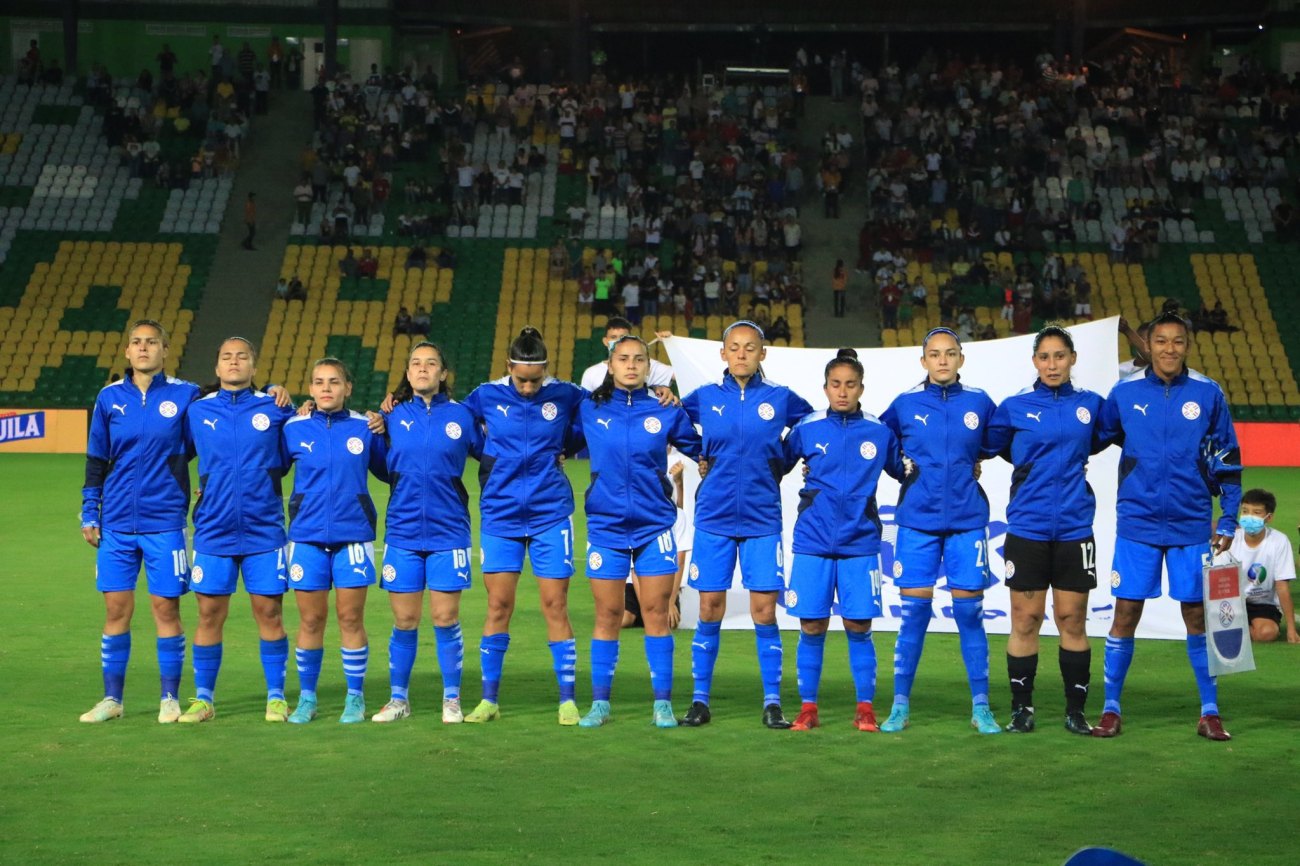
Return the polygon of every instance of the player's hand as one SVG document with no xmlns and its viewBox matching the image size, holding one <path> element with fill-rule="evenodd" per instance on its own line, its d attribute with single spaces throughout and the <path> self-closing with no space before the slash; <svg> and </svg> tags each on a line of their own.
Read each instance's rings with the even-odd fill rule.
<svg viewBox="0 0 1300 866">
<path fill-rule="evenodd" d="M 810 467 L 807 462 L 804 462 L 802 466 L 802 478 L 806 480 L 810 472 Z"/>
<path fill-rule="evenodd" d="M 392 393 L 391 392 L 386 394 L 384 401 L 381 403 L 380 408 L 383 413 L 387 414 L 391 413 L 397 404 Z"/>
<path fill-rule="evenodd" d="M 274 385 L 267 389 L 267 394 L 273 397 L 276 406 L 280 408 L 289 408 L 293 405 L 291 396 L 288 391 L 279 385 Z"/>
<path fill-rule="evenodd" d="M 982 461 L 978 461 L 974 464 L 973 471 L 973 476 L 974 480 L 979 481 L 981 477 L 982 473 Z"/>
<path fill-rule="evenodd" d="M 709 469 L 709 464 L 706 458 L 701 457 L 698 462 L 699 471 L 702 479 L 707 476 Z"/>
<path fill-rule="evenodd" d="M 95 548 L 99 548 L 101 537 L 101 532 L 100 527 L 92 525 L 90 526 L 83 526 L 81 529 L 84 540 Z"/>
<path fill-rule="evenodd" d="M 367 420 L 368 428 L 372 434 L 379 435 L 383 435 L 386 431 L 386 423 L 384 418 L 381 414 L 371 411 L 365 413 Z"/>
<path fill-rule="evenodd" d="M 911 476 L 916 470 L 916 464 L 911 458 L 904 456 L 903 459 L 905 477 Z"/>
<path fill-rule="evenodd" d="M 676 597 L 670 598 L 667 614 L 667 617 L 670 630 L 675 630 L 680 623 L 681 613 L 676 604 Z"/>
<path fill-rule="evenodd" d="M 311 415 L 315 408 L 315 404 L 313 400 L 309 398 L 301 405 L 297 411 L 297 416 L 307 416 Z"/>
<path fill-rule="evenodd" d="M 660 340 L 665 340 L 669 339 L 673 337 L 673 332 L 670 330 L 665 330 L 661 331 L 655 331 L 655 337 Z"/>
<path fill-rule="evenodd" d="M 1211 543 L 1214 554 L 1222 554 L 1230 548 L 1232 543 L 1233 537 L 1229 535 L 1216 534 Z"/>
<path fill-rule="evenodd" d="M 1293 628 L 1287 631 L 1286 641 L 1290 644 L 1300 644 L 1300 634 Z M 672 612 L 670 610 L 670 618 Z"/>
<path fill-rule="evenodd" d="M 666 386 L 654 386 L 652 390 L 661 406 L 680 406 L 682 401 Z"/>
<path fill-rule="evenodd" d="M 680 481 L 684 468 L 683 461 L 678 460 L 668 467 L 668 475 L 675 481 Z"/>
</svg>

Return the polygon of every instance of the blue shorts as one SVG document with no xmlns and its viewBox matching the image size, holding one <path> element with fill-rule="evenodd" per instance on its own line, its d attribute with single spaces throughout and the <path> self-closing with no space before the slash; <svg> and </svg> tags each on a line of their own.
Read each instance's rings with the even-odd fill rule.
<svg viewBox="0 0 1300 866">
<path fill-rule="evenodd" d="M 295 590 L 312 591 L 329 590 L 332 586 L 336 588 L 353 588 L 366 587 L 375 583 L 375 576 L 373 542 L 366 542 L 328 546 L 305 542 L 289 542 L 289 587 Z"/>
<path fill-rule="evenodd" d="M 677 547 L 673 532 L 670 528 L 654 539 L 634 549 L 620 549 L 591 544 L 587 544 L 587 578 L 626 581 L 633 568 L 639 576 L 658 576 L 675 574 L 677 570 Z"/>
<path fill-rule="evenodd" d="M 138 534 L 102 530 L 100 543 L 96 555 L 96 589 L 102 592 L 135 591 L 141 565 L 145 568 L 149 593 L 155 596 L 171 598 L 182 596 L 188 592 L 189 572 L 185 532 L 181 530 Z"/>
<path fill-rule="evenodd" d="M 955 532 L 935 533 L 900 526 L 898 530 L 893 569 L 894 584 L 900 588 L 933 588 L 938 580 L 941 562 L 947 580 L 947 589 L 981 592 L 996 583 L 988 568 L 988 541 L 986 528 Z"/>
<path fill-rule="evenodd" d="M 191 588 L 198 593 L 215 596 L 227 596 L 235 593 L 238 575 L 242 572 L 246 591 L 251 594 L 265 596 L 282 596 L 287 589 L 286 562 L 286 548 L 277 548 L 270 551 L 239 556 L 227 556 L 195 552 L 190 580 Z"/>
<path fill-rule="evenodd" d="M 1161 596 L 1162 560 L 1168 572 L 1169 596 L 1179 602 L 1198 603 L 1203 602 L 1202 569 L 1210 555 L 1209 541 L 1183 546 L 1154 546 L 1120 537 L 1116 537 L 1110 580 L 1111 592 L 1114 597 L 1130 600 L 1145 600 Z"/>
<path fill-rule="evenodd" d="M 472 573 L 469 548 L 430 552 L 409 550 L 389 544 L 385 546 L 383 557 L 382 586 L 385 590 L 398 593 L 411 593 L 422 592 L 426 589 L 441 592 L 458 592 L 471 588 Z"/>
<path fill-rule="evenodd" d="M 696 527 L 687 584 L 698 591 L 725 591 L 732 586 L 737 559 L 741 567 L 743 589 L 760 592 L 781 591 L 785 589 L 781 535 L 777 533 L 766 536 L 737 538 L 713 534 Z"/>
<path fill-rule="evenodd" d="M 880 556 L 876 555 L 836 558 L 805 554 L 792 554 L 790 581 L 784 599 L 787 611 L 791 616 L 812 620 L 827 619 L 832 613 L 832 602 L 838 598 L 840 617 L 850 620 L 869 620 L 882 615 Z"/>
<path fill-rule="evenodd" d="M 484 573 L 520 573 L 523 569 L 525 551 L 530 559 L 536 578 L 567 579 L 574 575 L 573 556 L 573 529 L 571 518 L 562 521 L 533 536 L 509 537 L 491 535 L 485 532 L 481 533 L 481 565 Z"/>
</svg>

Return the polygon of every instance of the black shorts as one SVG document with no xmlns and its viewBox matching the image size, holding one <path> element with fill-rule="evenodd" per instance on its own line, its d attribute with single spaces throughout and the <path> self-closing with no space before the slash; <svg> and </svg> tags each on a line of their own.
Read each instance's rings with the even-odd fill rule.
<svg viewBox="0 0 1300 866">
<path fill-rule="evenodd" d="M 1264 619 L 1269 620 L 1280 626 L 1282 619 L 1282 613 L 1279 607 L 1269 604 L 1258 604 L 1247 602 L 1246 609 L 1248 621 L 1252 621 L 1256 619 Z"/>
<path fill-rule="evenodd" d="M 1019 591 L 1036 591 L 1051 588 L 1086 593 L 1097 586 L 1096 567 L 1096 545 L 1093 537 L 1071 541 L 1036 541 L 1007 533 L 1003 557 L 1006 563 L 1006 584 L 1009 589 Z"/>
<path fill-rule="evenodd" d="M 633 615 L 634 619 L 633 623 L 627 628 L 645 628 L 638 597 L 632 582 L 625 583 L 625 611 Z M 681 609 L 681 601 L 679 593 L 676 603 L 676 607 L 679 613 Z"/>
</svg>

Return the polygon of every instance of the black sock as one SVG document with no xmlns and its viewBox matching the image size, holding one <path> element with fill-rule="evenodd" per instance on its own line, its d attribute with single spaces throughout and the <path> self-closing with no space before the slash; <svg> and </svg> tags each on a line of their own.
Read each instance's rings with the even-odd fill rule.
<svg viewBox="0 0 1300 866">
<path fill-rule="evenodd" d="M 1059 652 L 1059 663 L 1065 690 L 1067 712 L 1083 711 L 1086 702 L 1090 680 L 1091 648 L 1080 651 L 1071 651 L 1061 648 Z"/>
<path fill-rule="evenodd" d="M 1012 697 L 1012 705 L 1013 711 L 1022 707 L 1032 707 L 1034 683 L 1038 662 L 1038 654 L 1020 657 L 1007 654 L 1007 667 Z"/>
</svg>

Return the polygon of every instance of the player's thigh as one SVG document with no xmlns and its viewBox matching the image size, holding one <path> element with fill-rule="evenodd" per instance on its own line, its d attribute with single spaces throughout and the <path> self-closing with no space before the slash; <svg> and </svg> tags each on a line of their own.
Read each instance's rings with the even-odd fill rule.
<svg viewBox="0 0 1300 866">
<path fill-rule="evenodd" d="M 1165 553 L 1162 548 L 1121 537 L 1116 537 L 1110 579 L 1111 593 L 1116 598 L 1138 601 L 1159 597 L 1161 593 L 1161 568 Z"/>
<path fill-rule="evenodd" d="M 190 572 L 190 586 L 196 592 L 210 596 L 228 596 L 233 594 L 237 587 L 240 564 L 240 557 L 209 554 L 195 551 Z"/>
<path fill-rule="evenodd" d="M 325 546 L 307 542 L 290 542 L 289 547 L 289 587 L 300 592 L 313 592 L 328 591 L 332 586 L 332 570 L 333 554 Z"/>
<path fill-rule="evenodd" d="M 131 592 L 135 590 L 141 566 L 143 562 L 143 550 L 136 534 L 118 533 L 107 529 L 102 531 L 100 543 L 96 551 L 96 589 L 101 592 Z"/>
<path fill-rule="evenodd" d="M 744 588 L 753 592 L 779 592 L 785 590 L 783 546 L 780 532 L 769 535 L 740 539 L 738 553 Z"/>
<path fill-rule="evenodd" d="M 986 527 L 944 534 L 942 541 L 942 553 L 948 589 L 972 592 L 981 592 L 996 583 L 988 568 L 988 540 Z"/>
<path fill-rule="evenodd" d="M 331 571 L 335 589 L 354 589 L 368 587 L 376 582 L 374 562 L 374 550 L 372 542 L 357 542 L 336 547 L 331 550 Z"/>
<path fill-rule="evenodd" d="M 1052 560 L 1052 588 L 1085 595 L 1097 586 L 1096 561 L 1096 545 L 1094 537 L 1090 536 L 1085 539 L 1053 542 L 1051 550 Z"/>
<path fill-rule="evenodd" d="M 586 559 L 586 576 L 593 581 L 617 581 L 625 584 L 631 572 L 632 551 L 595 545 L 588 543 Z"/>
<path fill-rule="evenodd" d="M 573 531 L 571 519 L 566 519 L 529 538 L 527 546 L 528 557 L 533 569 L 534 575 L 539 578 L 568 580 L 575 572 L 573 561 Z"/>
<path fill-rule="evenodd" d="M 880 617 L 883 612 L 881 587 L 882 581 L 880 558 L 878 554 L 868 556 L 846 557 L 835 560 L 835 589 L 839 604 L 840 616 L 844 619 L 859 621 L 871 620 Z"/>
<path fill-rule="evenodd" d="M 241 558 L 240 567 L 245 589 L 250 595 L 265 596 L 282 596 L 286 589 L 286 554 L 284 548 L 277 548 L 272 550 L 246 555 Z"/>
<path fill-rule="evenodd" d="M 672 530 L 668 529 L 662 532 L 653 539 L 632 551 L 633 567 L 636 573 L 644 577 L 676 574 L 677 565 L 677 553 L 676 540 Z"/>
<path fill-rule="evenodd" d="M 732 586 L 739 550 L 739 541 L 731 537 L 718 535 L 696 528 L 691 563 L 688 570 L 688 586 L 700 592 L 724 592 Z"/>
<path fill-rule="evenodd" d="M 527 539 L 523 537 L 511 537 L 491 535 L 485 532 L 480 535 L 480 555 L 482 571 L 486 574 L 497 574 L 512 573 L 517 574 L 522 571 L 527 544 Z"/>
<path fill-rule="evenodd" d="M 807 554 L 793 553 L 791 557 L 789 584 L 783 600 L 789 614 L 800 619 L 821 620 L 830 617 L 835 590 L 836 561 L 828 557 Z"/>
<path fill-rule="evenodd" d="M 1005 540 L 1004 553 L 1006 586 L 1011 590 L 1023 593 L 1043 591 L 1051 587 L 1053 562 L 1051 542 L 1027 539 L 1008 532 Z"/>
<path fill-rule="evenodd" d="M 1182 603 L 1198 604 L 1203 602 L 1203 566 L 1210 562 L 1211 553 L 1209 541 L 1197 544 L 1166 548 L 1165 553 L 1165 564 L 1168 577 L 1168 595 Z"/>
<path fill-rule="evenodd" d="M 189 592 L 189 567 L 185 533 L 182 529 L 163 532 L 142 534 L 138 537 L 143 557 L 145 571 L 150 594 L 159 597 L 176 598 Z"/>
<path fill-rule="evenodd" d="M 933 588 L 937 581 L 939 567 L 943 552 L 943 540 L 942 535 L 899 525 L 897 534 L 892 575 L 895 585 L 901 589 Z"/>
</svg>

